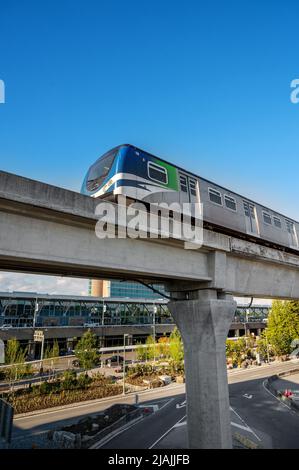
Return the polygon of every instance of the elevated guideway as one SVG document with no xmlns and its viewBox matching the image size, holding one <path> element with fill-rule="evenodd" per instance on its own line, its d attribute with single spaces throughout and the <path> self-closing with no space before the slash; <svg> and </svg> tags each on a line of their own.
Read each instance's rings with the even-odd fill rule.
<svg viewBox="0 0 299 470">
<path fill-rule="evenodd" d="M 236 308 L 232 295 L 266 298 L 299 299 L 299 256 L 214 231 L 204 230 L 203 246 L 196 250 L 184 250 L 184 240 L 173 237 L 166 239 L 98 239 L 95 234 L 96 215 L 95 210 L 99 201 L 74 192 L 0 171 L 0 269 L 4 270 L 94 278 L 138 279 L 165 283 L 167 291 L 172 293 L 172 301 L 168 304 L 172 315 L 182 334 L 185 351 L 186 383 L 189 447 L 194 448 L 228 448 L 232 447 L 225 354 L 225 342 Z"/>
</svg>

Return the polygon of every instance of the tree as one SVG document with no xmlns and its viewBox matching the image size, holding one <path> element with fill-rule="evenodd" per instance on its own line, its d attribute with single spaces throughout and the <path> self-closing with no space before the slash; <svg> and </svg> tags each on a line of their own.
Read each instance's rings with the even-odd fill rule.
<svg viewBox="0 0 299 470">
<path fill-rule="evenodd" d="M 58 357 L 59 355 L 60 350 L 59 345 L 57 339 L 55 339 L 53 345 L 52 352 L 52 356 L 50 357 Z"/>
<path fill-rule="evenodd" d="M 146 340 L 146 358 L 149 360 L 153 360 L 155 357 L 156 352 L 155 347 L 156 349 L 155 342 L 153 336 L 149 335 Z"/>
<path fill-rule="evenodd" d="M 146 360 L 147 356 L 146 351 L 146 349 L 142 343 L 138 343 L 136 350 L 137 358 L 137 359 L 142 361 Z"/>
<path fill-rule="evenodd" d="M 90 369 L 96 364 L 97 360 L 97 339 L 95 334 L 88 330 L 82 337 L 78 343 L 75 349 L 75 354 L 79 361 L 81 367 L 85 369 Z"/>
<path fill-rule="evenodd" d="M 59 347 L 57 339 L 55 339 L 52 348 L 48 346 L 45 351 L 44 358 L 45 359 L 47 359 L 57 357 L 59 356 Z"/>
<path fill-rule="evenodd" d="M 11 338 L 13 339 L 8 340 L 5 352 L 5 360 L 6 364 L 18 364 L 18 366 L 9 367 L 6 372 L 6 377 L 10 380 L 15 380 L 17 379 L 26 372 L 25 360 L 27 353 L 27 349 L 23 350 L 20 345 L 16 338 Z"/>
<path fill-rule="evenodd" d="M 243 336 L 237 340 L 231 340 L 227 339 L 226 342 L 226 356 L 231 358 L 234 364 L 241 365 L 242 360 L 242 356 L 246 355 L 246 340 Z"/>
<path fill-rule="evenodd" d="M 169 338 L 166 336 L 162 336 L 158 341 L 158 350 L 159 356 L 165 357 L 169 357 Z"/>
<path fill-rule="evenodd" d="M 268 353 L 269 355 L 269 356 L 273 356 L 273 351 L 270 345 L 265 331 L 263 331 L 260 336 L 260 337 L 257 342 L 257 352 L 261 355 L 263 359 L 267 359 L 268 361 Z"/>
<path fill-rule="evenodd" d="M 171 359 L 176 363 L 179 363 L 183 361 L 184 356 L 184 352 L 182 339 L 179 331 L 177 327 L 175 327 L 170 336 L 169 341 L 169 351 Z"/>
<path fill-rule="evenodd" d="M 280 356 L 288 354 L 291 352 L 291 343 L 293 339 L 299 338 L 299 301 L 274 301 L 268 317 L 268 322 L 266 332 L 268 340 L 276 355 Z"/>
</svg>

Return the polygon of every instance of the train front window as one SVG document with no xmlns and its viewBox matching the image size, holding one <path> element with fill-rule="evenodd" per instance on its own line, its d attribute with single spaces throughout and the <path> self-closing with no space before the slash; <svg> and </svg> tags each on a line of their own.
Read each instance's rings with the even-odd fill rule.
<svg viewBox="0 0 299 470">
<path fill-rule="evenodd" d="M 106 155 L 102 157 L 91 167 L 88 175 L 87 184 L 87 190 L 92 191 L 98 188 L 108 174 L 112 166 L 114 159 L 116 155 L 117 151 L 114 150 L 113 152 L 110 152 Z"/>
</svg>

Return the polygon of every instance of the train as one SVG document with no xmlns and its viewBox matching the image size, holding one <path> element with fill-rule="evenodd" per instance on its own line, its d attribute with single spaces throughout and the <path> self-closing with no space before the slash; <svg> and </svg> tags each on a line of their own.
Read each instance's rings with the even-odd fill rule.
<svg viewBox="0 0 299 470">
<path fill-rule="evenodd" d="M 203 203 L 203 224 L 205 228 L 217 231 L 283 250 L 298 253 L 298 237 L 299 223 L 294 220 L 279 213 L 274 210 L 255 202 L 220 185 L 199 176 L 130 144 L 124 144 L 111 149 L 103 155 L 89 168 L 82 184 L 81 193 L 96 198 L 103 198 L 111 200 L 117 200 L 118 195 L 123 195 L 133 201 L 140 201 L 147 204 L 164 202 L 170 204 L 174 202 L 183 203 Z"/>
</svg>

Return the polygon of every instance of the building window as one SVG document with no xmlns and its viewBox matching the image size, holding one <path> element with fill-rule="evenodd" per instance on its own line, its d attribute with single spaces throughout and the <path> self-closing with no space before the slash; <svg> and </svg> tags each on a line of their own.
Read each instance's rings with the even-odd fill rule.
<svg viewBox="0 0 299 470">
<path fill-rule="evenodd" d="M 271 215 L 268 213 L 263 211 L 263 221 L 267 224 L 271 225 L 272 223 Z"/>
<path fill-rule="evenodd" d="M 229 196 L 225 195 L 224 198 L 225 202 L 225 206 L 230 209 L 234 211 L 238 210 L 236 208 L 236 200 L 233 198 Z"/>
<path fill-rule="evenodd" d="M 168 183 L 168 179 L 167 170 L 163 167 L 152 162 L 148 162 L 148 176 L 153 180 L 161 183 L 166 184 Z"/>
<path fill-rule="evenodd" d="M 281 222 L 280 218 L 273 216 L 274 226 L 278 228 L 281 228 Z"/>
<path fill-rule="evenodd" d="M 221 193 L 218 191 L 211 188 L 210 187 L 208 191 L 209 193 L 209 197 L 210 201 L 216 204 L 221 205 L 222 205 L 222 200 Z"/>
</svg>

